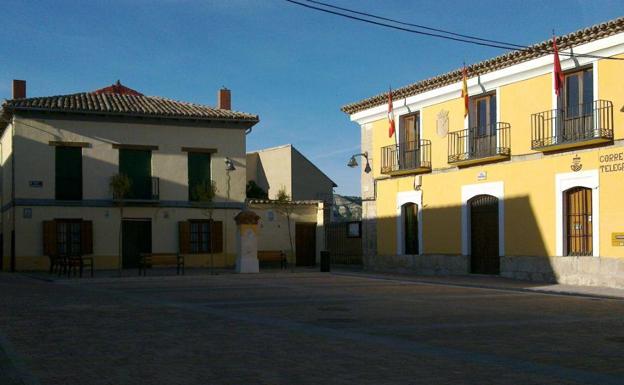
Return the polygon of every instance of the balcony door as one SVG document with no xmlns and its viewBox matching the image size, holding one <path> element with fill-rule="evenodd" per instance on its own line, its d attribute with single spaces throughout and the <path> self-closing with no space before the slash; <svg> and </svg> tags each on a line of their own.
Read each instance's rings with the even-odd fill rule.
<svg viewBox="0 0 624 385">
<path fill-rule="evenodd" d="M 587 139 L 593 137 L 593 70 L 590 68 L 570 73 L 565 75 L 563 120 L 561 136 L 563 141 L 574 141 Z"/>
<path fill-rule="evenodd" d="M 127 195 L 127 199 L 151 199 L 152 195 L 151 160 L 151 150 L 127 149 L 120 149 L 119 156 L 119 172 L 126 175 L 130 180 L 130 190 Z"/>
<path fill-rule="evenodd" d="M 402 121 L 402 139 L 399 148 L 399 160 L 401 169 L 414 169 L 419 167 L 420 161 L 420 118 L 419 113 L 405 116 Z"/>
<path fill-rule="evenodd" d="M 495 94 L 487 94 L 487 95 L 476 97 L 472 99 L 472 105 L 470 117 L 471 127 L 469 131 L 469 138 L 468 151 L 471 158 L 475 158 L 484 157 L 496 154 L 497 142 L 496 119 L 497 103 Z"/>
</svg>

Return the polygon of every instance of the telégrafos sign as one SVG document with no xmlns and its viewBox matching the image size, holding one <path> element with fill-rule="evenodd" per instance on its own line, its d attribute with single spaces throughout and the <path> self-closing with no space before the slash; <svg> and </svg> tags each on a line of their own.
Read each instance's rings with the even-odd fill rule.
<svg viewBox="0 0 624 385">
<path fill-rule="evenodd" d="M 624 152 L 615 153 L 600 155 L 599 159 L 600 165 L 600 171 L 603 173 L 617 172 L 617 171 L 621 172 L 624 171 Z"/>
</svg>

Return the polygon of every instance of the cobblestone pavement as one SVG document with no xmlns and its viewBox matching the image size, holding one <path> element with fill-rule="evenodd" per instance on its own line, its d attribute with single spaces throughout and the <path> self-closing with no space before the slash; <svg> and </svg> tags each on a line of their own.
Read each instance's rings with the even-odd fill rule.
<svg viewBox="0 0 624 385">
<path fill-rule="evenodd" d="M 46 282 L 15 274 L 0 273 L 0 384 L 17 384 L 341 384 L 624 384 L 624 301 L 491 288 L 465 287 L 388 278 L 379 279 L 361 274 L 343 275 L 306 272 L 234 275 L 100 279 Z"/>
</svg>

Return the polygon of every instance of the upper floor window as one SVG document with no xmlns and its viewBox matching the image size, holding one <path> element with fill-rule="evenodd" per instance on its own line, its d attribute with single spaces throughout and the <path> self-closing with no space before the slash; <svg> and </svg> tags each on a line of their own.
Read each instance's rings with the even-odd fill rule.
<svg viewBox="0 0 624 385">
<path fill-rule="evenodd" d="M 412 114 L 402 117 L 402 141 L 408 145 L 410 143 L 417 143 L 419 139 L 420 135 L 420 120 L 419 113 Z"/>
<path fill-rule="evenodd" d="M 201 199 L 201 195 L 203 191 L 206 191 L 211 188 L 211 154 L 206 152 L 188 152 L 188 176 L 189 198 L 190 201 L 197 201 Z"/>
<path fill-rule="evenodd" d="M 131 183 L 130 190 L 125 198 L 132 199 L 152 199 L 153 193 L 152 188 L 151 165 L 151 150 L 119 148 L 119 174 L 125 174 L 129 178 Z"/>
<path fill-rule="evenodd" d="M 594 99 L 593 80 L 593 72 L 592 68 L 588 68 L 582 70 L 569 73 L 565 75 L 564 100 L 565 101 L 564 106 L 565 118 L 574 118 L 584 116 L 592 115 L 592 104 Z"/>
<path fill-rule="evenodd" d="M 82 186 L 82 147 L 58 146 L 55 149 L 55 196 L 57 200 L 81 200 L 83 195 Z"/>
<path fill-rule="evenodd" d="M 484 135 L 490 132 L 491 128 L 495 126 L 497 118 L 497 102 L 495 93 L 482 95 L 471 98 L 471 110 L 469 115 L 471 127 L 475 127 L 480 135 Z"/>
</svg>

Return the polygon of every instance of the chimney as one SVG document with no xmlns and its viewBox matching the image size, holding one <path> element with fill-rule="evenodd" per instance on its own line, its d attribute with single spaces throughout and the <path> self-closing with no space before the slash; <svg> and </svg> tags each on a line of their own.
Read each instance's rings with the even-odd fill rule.
<svg viewBox="0 0 624 385">
<path fill-rule="evenodd" d="M 13 89 L 12 98 L 15 99 L 19 99 L 26 98 L 26 81 L 24 80 L 13 80 Z"/>
<path fill-rule="evenodd" d="M 224 87 L 220 89 L 218 93 L 217 108 L 221 109 L 230 110 L 231 110 L 231 91 Z"/>
</svg>

